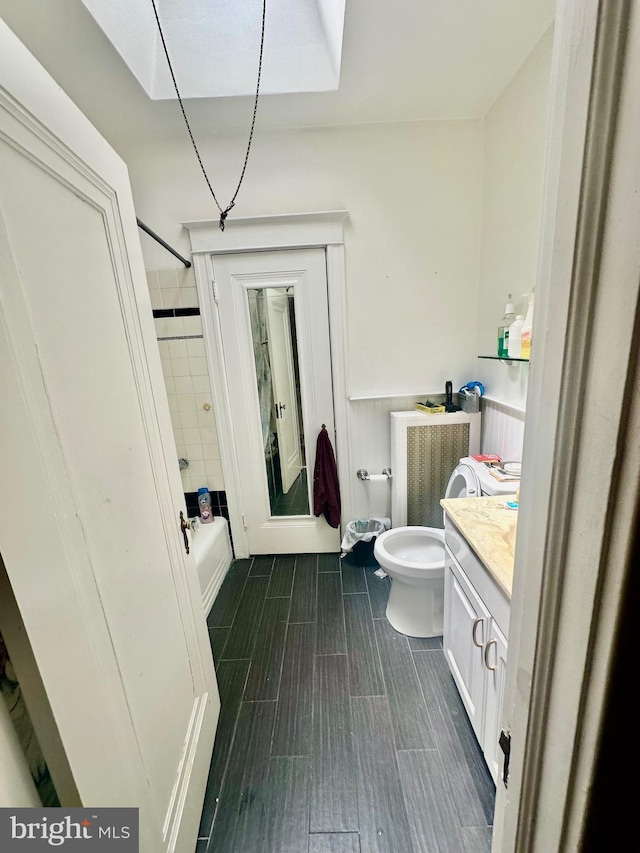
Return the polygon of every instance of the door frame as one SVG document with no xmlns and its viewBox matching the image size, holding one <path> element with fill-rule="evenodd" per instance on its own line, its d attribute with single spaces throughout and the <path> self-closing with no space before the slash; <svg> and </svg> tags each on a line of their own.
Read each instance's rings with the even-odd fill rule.
<svg viewBox="0 0 640 853">
<path fill-rule="evenodd" d="M 240 481 L 234 437 L 219 316 L 217 307 L 213 257 L 220 254 L 322 248 L 326 256 L 332 380 L 333 385 L 336 461 L 340 483 L 343 520 L 351 504 L 348 446 L 348 418 L 346 385 L 347 343 L 345 282 L 344 223 L 349 214 L 344 209 L 331 211 L 246 217 L 226 221 L 224 231 L 219 230 L 219 220 L 202 220 L 182 222 L 189 234 L 209 368 L 225 489 L 228 497 L 229 519 L 235 557 L 249 557 L 249 548 L 242 508 Z"/>
<path fill-rule="evenodd" d="M 640 365 L 637 354 L 640 323 L 640 161 L 637 144 L 640 133 L 640 10 L 628 0 L 558 0 L 551 74 L 550 120 L 536 289 L 535 340 L 530 370 L 509 643 L 509 659 L 501 726 L 510 737 L 508 787 L 498 780 L 492 851 L 496 853 L 536 853 L 551 850 L 579 850 L 589 840 L 590 818 L 604 826 L 612 814 L 605 807 L 615 801 L 617 828 L 630 828 L 634 815 L 619 785 L 619 771 L 629 763 L 624 747 L 609 761 L 599 779 L 599 754 L 606 742 L 608 715 L 622 700 L 630 720 L 633 704 L 627 695 L 615 694 L 616 655 L 631 654 L 628 632 L 622 645 L 631 610 L 627 589 L 638 570 L 634 563 L 640 495 Z M 596 801 L 604 783 L 610 790 L 608 804 Z"/>
<path fill-rule="evenodd" d="M 305 446 L 314 448 L 323 422 L 331 434 L 335 434 L 326 276 L 326 253 L 322 248 L 216 255 L 213 260 L 228 387 L 241 490 L 241 496 L 250 554 L 336 553 L 340 546 L 339 531 L 327 523 L 323 516 L 316 517 L 311 513 L 309 502 L 303 512 L 290 511 L 283 515 L 273 511 L 266 473 L 264 424 L 257 381 L 256 355 L 249 296 L 256 289 L 269 289 L 276 285 L 289 288 L 295 293 L 296 341 L 301 380 L 300 394 L 303 414 Z M 304 487 L 308 497 L 313 484 L 309 479 Z M 314 460 L 312 454 L 307 466 L 313 470 Z"/>
</svg>

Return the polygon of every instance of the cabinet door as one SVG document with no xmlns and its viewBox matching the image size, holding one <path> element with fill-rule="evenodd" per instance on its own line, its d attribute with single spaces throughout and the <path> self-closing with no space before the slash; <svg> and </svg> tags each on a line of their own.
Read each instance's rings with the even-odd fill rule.
<svg viewBox="0 0 640 853">
<path fill-rule="evenodd" d="M 503 754 L 498 743 L 499 738 L 506 672 L 507 650 L 507 640 L 493 620 L 490 627 L 490 637 L 483 650 L 483 660 L 486 686 L 485 693 L 484 724 L 484 731 L 481 743 L 488 767 L 495 783 L 501 778 Z"/>
<path fill-rule="evenodd" d="M 479 743 L 483 742 L 483 720 L 485 701 L 485 670 L 483 658 L 483 646 L 487 639 L 491 620 L 488 612 L 451 554 L 447 550 L 445 562 L 445 615 L 443 641 L 445 656 Z"/>
</svg>

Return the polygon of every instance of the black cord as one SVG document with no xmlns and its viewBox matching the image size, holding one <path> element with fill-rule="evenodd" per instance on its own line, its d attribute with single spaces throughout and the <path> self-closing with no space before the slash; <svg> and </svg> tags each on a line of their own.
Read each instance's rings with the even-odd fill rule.
<svg viewBox="0 0 640 853">
<path fill-rule="evenodd" d="M 244 162 L 236 189 L 227 207 L 223 210 L 216 196 L 206 171 L 191 128 L 178 87 L 168 51 L 155 2 L 155 0 L 151 1 L 161 40 L 176 94 L 182 113 L 196 156 L 206 183 L 220 213 L 219 228 L 224 231 L 225 221 L 230 211 L 235 205 L 235 201 L 239 192 L 247 167 L 255 125 L 259 97 L 264 40 L 266 13 L 266 0 L 263 0 L 263 5 L 260 49 L 257 82 L 252 120 Z"/>
</svg>

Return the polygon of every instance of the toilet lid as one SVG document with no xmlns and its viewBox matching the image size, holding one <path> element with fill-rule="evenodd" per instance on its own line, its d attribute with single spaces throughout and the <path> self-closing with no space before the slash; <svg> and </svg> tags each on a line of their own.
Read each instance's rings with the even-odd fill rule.
<svg viewBox="0 0 640 853">
<path fill-rule="evenodd" d="M 477 497 L 481 496 L 481 489 L 479 480 L 475 470 L 469 465 L 461 461 L 453 471 L 449 480 L 445 494 L 445 498 L 473 497 Z"/>
</svg>

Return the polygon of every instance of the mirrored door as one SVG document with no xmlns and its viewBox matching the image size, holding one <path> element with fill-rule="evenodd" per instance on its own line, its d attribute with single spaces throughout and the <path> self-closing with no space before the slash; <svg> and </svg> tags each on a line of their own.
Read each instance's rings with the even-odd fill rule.
<svg viewBox="0 0 640 853">
<path fill-rule="evenodd" d="M 300 376 L 295 321 L 295 295 L 293 287 L 251 288 L 247 290 L 262 433 L 271 516 L 309 515 L 309 480 L 306 466 L 300 390 Z"/>
<path fill-rule="evenodd" d="M 340 531 L 329 526 L 323 516 L 313 516 L 313 476 L 317 438 L 323 422 L 333 437 L 333 408 L 325 254 L 323 249 L 230 254 L 213 257 L 224 356 L 245 527 L 250 554 L 322 552 L 339 551 Z"/>
</svg>

